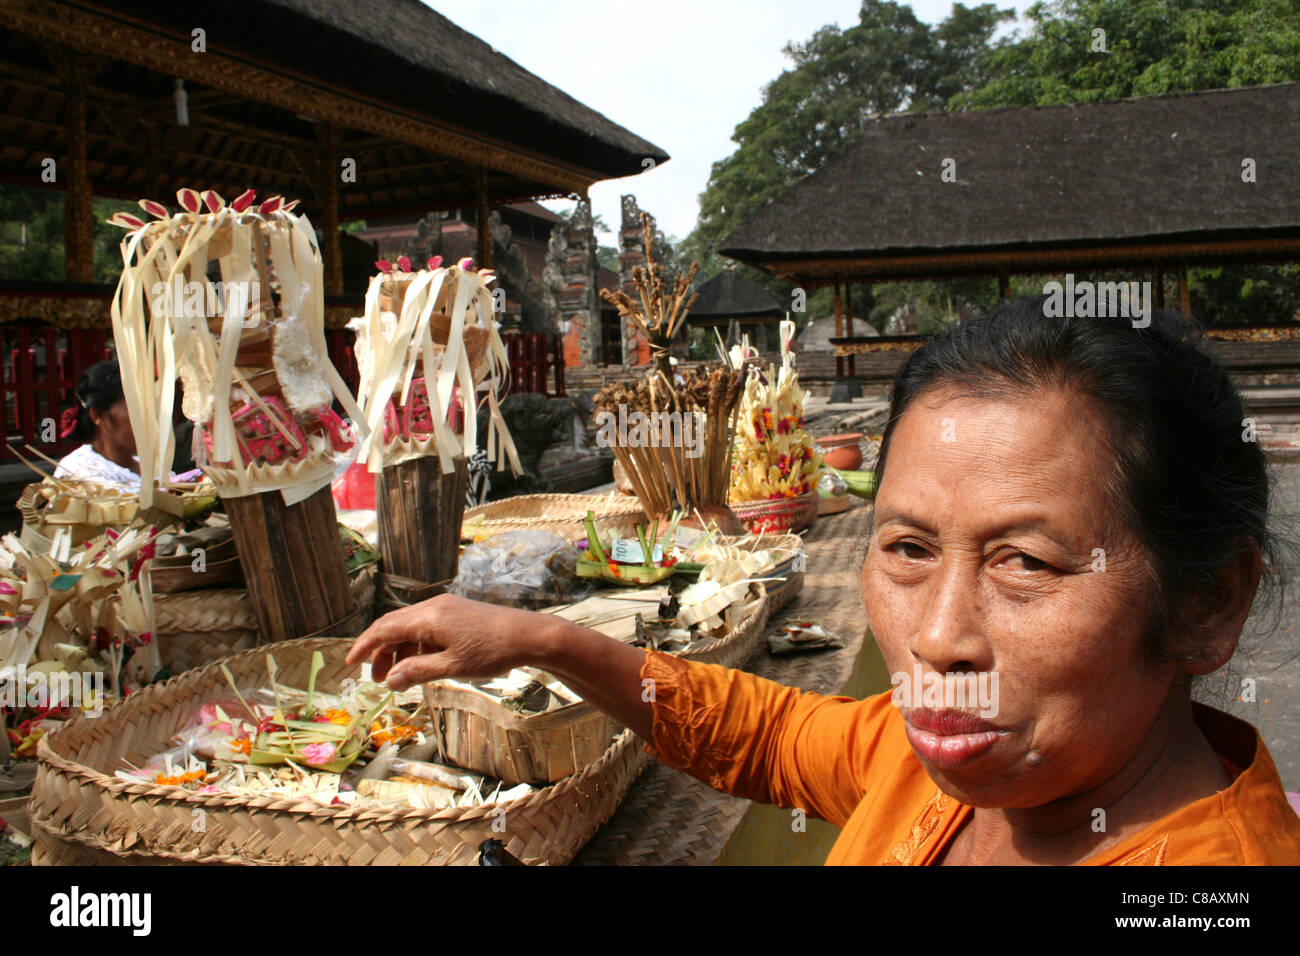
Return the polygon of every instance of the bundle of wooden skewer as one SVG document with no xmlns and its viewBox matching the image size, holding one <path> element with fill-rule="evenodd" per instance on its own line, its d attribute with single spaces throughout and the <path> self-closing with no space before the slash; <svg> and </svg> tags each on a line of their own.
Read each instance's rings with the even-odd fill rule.
<svg viewBox="0 0 1300 956">
<path fill-rule="evenodd" d="M 686 274 L 676 278 L 670 287 L 664 278 L 665 266 L 654 258 L 654 223 L 648 214 L 641 212 L 641 221 L 644 246 L 647 265 L 633 267 L 633 280 L 638 294 L 635 299 L 623 290 L 600 290 L 601 297 L 616 306 L 620 314 L 648 338 L 656 365 L 664 375 L 671 377 L 669 350 L 689 311 L 698 298 L 698 293 L 686 297 L 698 273 L 698 263 L 692 263 Z"/>
<path fill-rule="evenodd" d="M 725 505 L 728 493 L 734 412 L 743 387 L 744 371 L 718 367 L 711 370 L 691 369 L 682 375 L 683 384 L 674 384 L 658 370 L 631 384 L 612 383 L 595 396 L 595 408 L 616 418 L 638 412 L 644 414 L 645 439 L 611 443 L 611 448 L 628 477 L 647 515 L 669 515 L 675 508 L 690 514 L 697 508 Z"/>
</svg>

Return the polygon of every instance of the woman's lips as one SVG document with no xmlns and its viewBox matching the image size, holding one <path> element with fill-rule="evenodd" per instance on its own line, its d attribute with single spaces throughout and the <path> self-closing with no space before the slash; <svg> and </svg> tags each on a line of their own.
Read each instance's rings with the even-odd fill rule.
<svg viewBox="0 0 1300 956">
<path fill-rule="evenodd" d="M 993 747 L 1004 732 L 988 722 L 969 712 L 954 710 L 909 709 L 903 712 L 908 740 L 920 758 L 930 765 L 943 769 L 955 769 L 978 758 Z"/>
</svg>

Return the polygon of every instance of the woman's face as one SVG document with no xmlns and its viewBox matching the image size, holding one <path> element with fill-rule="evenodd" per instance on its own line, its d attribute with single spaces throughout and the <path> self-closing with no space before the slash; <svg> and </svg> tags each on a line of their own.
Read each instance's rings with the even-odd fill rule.
<svg viewBox="0 0 1300 956">
<path fill-rule="evenodd" d="M 1107 782 L 1133 756 L 1170 691 L 1174 671 L 1148 664 L 1143 647 L 1153 620 L 1152 581 L 1143 547 L 1116 516 L 1111 463 L 1092 409 L 1076 396 L 1049 390 L 1006 400 L 968 398 L 942 388 L 920 396 L 901 417 L 891 441 L 887 469 L 876 499 L 876 523 L 861 581 L 869 621 L 892 675 L 906 675 L 909 688 L 922 692 L 927 676 L 961 673 L 983 676 L 985 692 L 995 689 L 996 714 L 982 724 L 969 720 L 982 706 L 969 699 L 960 716 L 916 692 L 902 709 L 912 746 L 939 787 L 965 804 L 1023 809 L 1084 792 Z"/>
<path fill-rule="evenodd" d="M 123 397 L 105 410 L 91 409 L 90 413 L 91 421 L 96 427 L 97 437 L 103 440 L 108 448 L 124 450 L 132 454 L 136 454 L 136 444 L 130 421 L 126 402 Z"/>
</svg>

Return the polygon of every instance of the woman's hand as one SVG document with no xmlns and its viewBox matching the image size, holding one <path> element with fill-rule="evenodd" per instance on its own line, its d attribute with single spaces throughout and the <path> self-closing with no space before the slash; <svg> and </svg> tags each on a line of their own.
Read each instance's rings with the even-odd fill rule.
<svg viewBox="0 0 1300 956">
<path fill-rule="evenodd" d="M 544 638 L 557 619 L 545 615 L 473 601 L 459 596 L 444 594 L 388 614 L 373 623 L 357 640 L 346 659 L 350 665 L 371 658 L 373 678 L 397 690 L 445 677 L 485 678 L 503 675 L 517 667 L 536 664 L 544 654 Z"/>
<path fill-rule="evenodd" d="M 652 737 L 653 704 L 643 699 L 640 672 L 646 653 L 619 641 L 556 616 L 486 604 L 445 594 L 381 617 L 360 636 L 346 658 L 349 665 L 371 659 L 373 680 L 386 682 L 395 691 L 442 678 L 483 678 L 501 676 L 520 666 L 536 666 L 556 676 L 579 695 L 647 739 Z"/>
</svg>

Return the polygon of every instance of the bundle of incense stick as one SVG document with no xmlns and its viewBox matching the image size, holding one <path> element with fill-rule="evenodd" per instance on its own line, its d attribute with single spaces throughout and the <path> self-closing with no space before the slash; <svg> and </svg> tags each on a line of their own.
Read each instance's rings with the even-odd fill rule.
<svg viewBox="0 0 1300 956">
<path fill-rule="evenodd" d="M 684 323 L 687 314 L 698 298 L 698 292 L 687 298 L 688 291 L 698 273 L 698 263 L 692 263 L 686 275 L 677 277 L 671 288 L 664 282 L 664 266 L 654 259 L 654 231 L 651 219 L 647 213 L 641 212 L 641 221 L 647 265 L 633 268 L 633 280 L 639 296 L 635 299 L 622 290 L 600 290 L 601 297 L 616 306 L 621 317 L 625 317 L 648 338 L 658 367 L 665 375 L 671 375 L 668 351 L 673 340 Z"/>
<path fill-rule="evenodd" d="M 728 493 L 734 413 L 745 378 L 744 370 L 718 367 L 711 370 L 693 369 L 684 374 L 682 384 L 675 384 L 660 371 L 651 372 L 644 379 L 630 384 L 612 383 L 595 396 L 594 405 L 606 422 L 633 422 L 632 429 L 618 428 L 608 442 L 648 515 L 665 515 L 677 508 L 691 515 L 697 508 L 725 505 Z"/>
<path fill-rule="evenodd" d="M 177 213 L 150 199 L 139 203 L 152 220 L 120 212 L 108 221 L 129 230 L 121 245 L 124 268 L 110 309 L 124 392 L 139 452 L 142 506 L 152 505 L 155 478 L 166 478 L 172 455 L 171 423 L 176 380 L 184 384 L 183 413 L 199 426 L 195 455 L 224 498 L 281 489 L 287 505 L 303 500 L 333 478 L 333 454 L 351 446 L 349 431 L 330 405 L 336 398 L 364 435 L 365 427 L 356 401 L 330 361 L 324 333 L 323 268 L 316 235 L 307 219 L 291 212 L 294 205 L 274 196 L 256 205 L 250 189 L 229 204 L 213 190 L 180 189 Z M 209 278 L 213 267 L 220 272 L 219 282 Z"/>
</svg>

